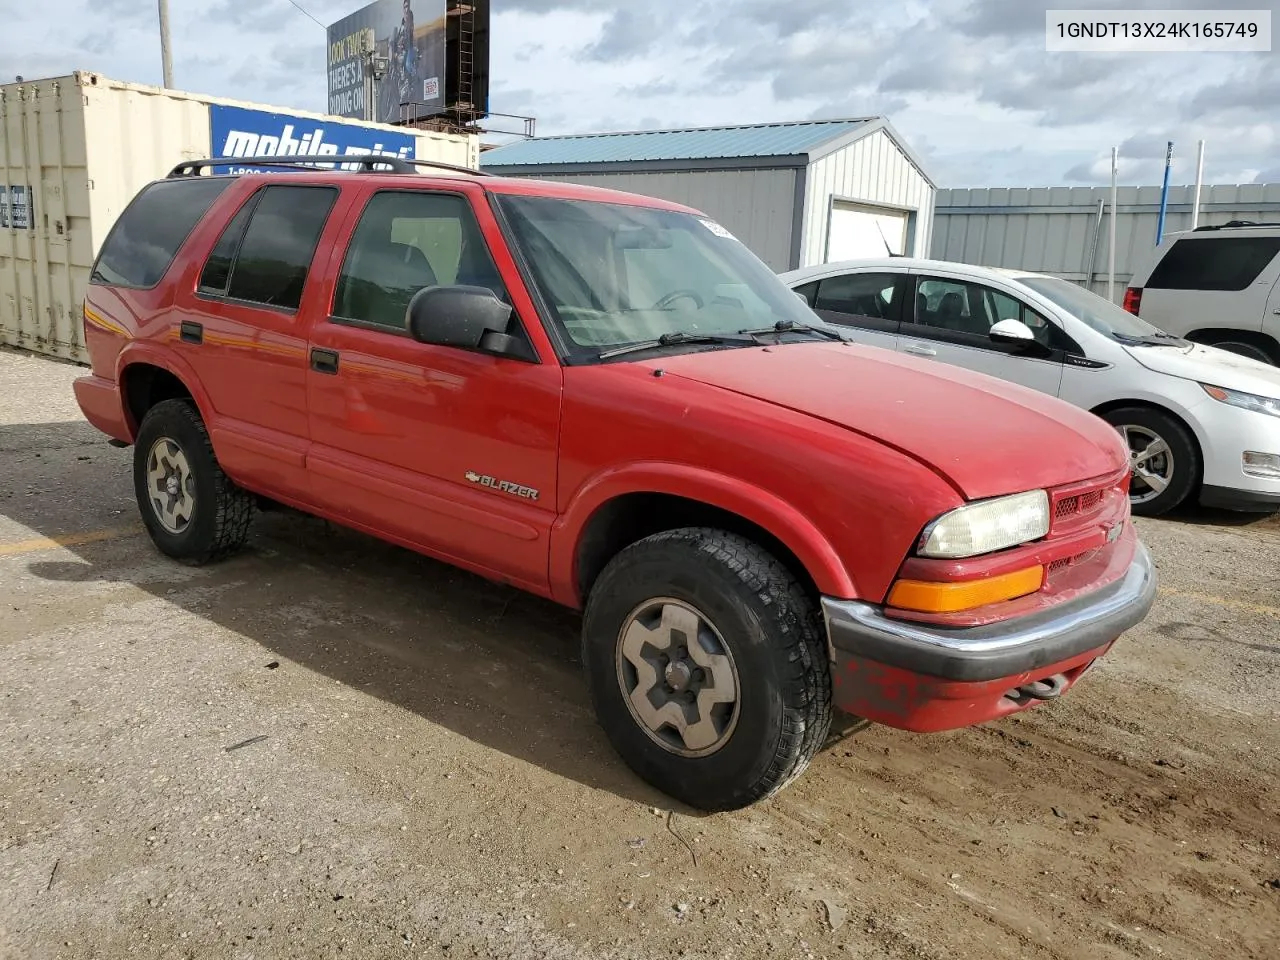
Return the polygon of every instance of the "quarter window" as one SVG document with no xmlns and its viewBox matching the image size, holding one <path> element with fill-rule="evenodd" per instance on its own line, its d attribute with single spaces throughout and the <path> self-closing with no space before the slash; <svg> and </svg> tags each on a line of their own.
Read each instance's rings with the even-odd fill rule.
<svg viewBox="0 0 1280 960">
<path fill-rule="evenodd" d="M 335 292 L 333 316 L 404 331 L 408 303 L 420 289 L 438 285 L 465 285 L 486 287 L 506 301 L 507 293 L 467 200 L 461 196 L 413 191 L 383 191 L 374 195 L 362 215 L 345 258 Z"/>
<path fill-rule="evenodd" d="M 159 283 L 186 239 L 217 198 L 231 183 L 231 179 L 206 177 L 159 181 L 144 188 L 125 209 L 108 235 L 91 275 L 91 283 L 136 288 L 151 288 Z"/>
<path fill-rule="evenodd" d="M 1240 291 L 1252 284 L 1280 251 L 1280 237 L 1231 236 L 1214 238 L 1185 238 L 1177 240 L 1154 270 L 1145 286 L 1154 289 L 1222 291 Z"/>
</svg>

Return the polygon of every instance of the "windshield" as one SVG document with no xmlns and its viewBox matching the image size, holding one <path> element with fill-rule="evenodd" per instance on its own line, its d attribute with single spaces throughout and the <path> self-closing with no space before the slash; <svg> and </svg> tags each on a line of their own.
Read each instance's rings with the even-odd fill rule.
<svg viewBox="0 0 1280 960">
<path fill-rule="evenodd" d="M 1160 338 L 1169 336 L 1154 326 L 1110 301 L 1075 284 L 1058 278 L 1021 276 L 1017 278 L 1018 282 L 1050 300 L 1058 307 L 1102 334 L 1120 340 L 1135 338 Z"/>
<path fill-rule="evenodd" d="M 533 277 L 577 355 L 593 358 L 622 346 L 669 338 L 663 347 L 691 348 L 689 339 L 671 338 L 674 333 L 696 338 L 727 337 L 724 345 L 751 345 L 751 339 L 737 336 L 741 331 L 793 324 L 832 329 L 789 289 L 756 256 L 715 222 L 690 214 L 631 205 L 554 198 L 502 195 L 497 199 L 529 264 Z"/>
</svg>

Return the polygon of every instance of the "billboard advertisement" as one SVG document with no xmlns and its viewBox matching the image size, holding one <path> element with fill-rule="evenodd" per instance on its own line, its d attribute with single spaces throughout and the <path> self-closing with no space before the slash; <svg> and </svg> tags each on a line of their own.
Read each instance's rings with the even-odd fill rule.
<svg viewBox="0 0 1280 960">
<path fill-rule="evenodd" d="M 414 158 L 417 143 L 413 134 L 367 128 L 359 125 L 294 116 L 289 114 L 218 104 L 210 104 L 211 148 L 215 157 L 265 157 L 286 156 L 313 157 L 384 155 Z M 261 168 L 249 166 L 232 166 L 214 172 L 225 173 L 260 172 Z"/>
<path fill-rule="evenodd" d="M 328 112 L 338 116 L 392 123 L 401 121 L 401 104 L 408 104 L 409 119 L 441 112 L 444 105 L 446 66 L 446 0 L 377 0 L 327 27 Z M 371 112 L 368 103 L 370 94 L 365 67 L 369 53 L 388 62 L 384 76 L 374 81 L 374 94 Z"/>
</svg>

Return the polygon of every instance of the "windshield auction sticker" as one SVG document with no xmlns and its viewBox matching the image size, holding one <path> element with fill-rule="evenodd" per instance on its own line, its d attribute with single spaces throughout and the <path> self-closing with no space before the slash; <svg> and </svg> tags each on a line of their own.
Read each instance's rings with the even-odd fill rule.
<svg viewBox="0 0 1280 960">
<path fill-rule="evenodd" d="M 711 220 L 707 219 L 699 218 L 699 222 L 703 224 L 708 230 L 717 236 L 728 239 L 737 240 L 729 231 L 719 224 Z"/>
</svg>

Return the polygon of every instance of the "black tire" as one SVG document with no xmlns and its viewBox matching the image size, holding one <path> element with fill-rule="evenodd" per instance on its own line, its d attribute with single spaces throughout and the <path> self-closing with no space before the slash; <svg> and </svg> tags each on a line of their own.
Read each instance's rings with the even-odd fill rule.
<svg viewBox="0 0 1280 960">
<path fill-rule="evenodd" d="M 151 538 L 161 552 L 187 564 L 200 565 L 221 559 L 237 551 L 247 539 L 254 514 L 255 502 L 253 496 L 233 483 L 223 471 L 217 460 L 206 428 L 193 402 L 184 398 L 159 402 L 147 412 L 139 429 L 134 452 L 134 487 L 140 514 Z M 159 441 L 167 441 L 181 451 L 190 470 L 180 485 L 193 498 L 190 518 L 180 530 L 167 529 L 150 495 L 148 483 L 148 465 Z"/>
<path fill-rule="evenodd" d="M 1274 366 L 1280 365 L 1280 345 L 1271 337 L 1265 334 L 1247 331 L 1201 331 L 1192 335 L 1191 340 Z"/>
<path fill-rule="evenodd" d="M 592 587 L 583 621 L 583 661 L 598 721 L 622 759 L 645 781 L 691 807 L 711 811 L 742 808 L 779 791 L 800 775 L 825 741 L 831 722 L 831 682 L 826 643 L 818 610 L 789 570 L 759 545 L 741 536 L 706 528 L 684 528 L 656 534 L 625 548 L 611 560 Z M 661 746 L 633 713 L 622 687 L 618 650 L 622 629 L 636 609 L 656 598 L 669 598 L 694 606 L 718 632 L 737 670 L 737 718 L 722 745 L 706 756 L 683 756 Z"/>
<path fill-rule="evenodd" d="M 1276 365 L 1276 360 L 1270 352 L 1257 343 L 1233 340 L 1221 340 L 1211 345 L 1228 352 L 1271 365 Z"/>
<path fill-rule="evenodd" d="M 1133 514 L 1141 516 L 1160 516 L 1176 508 L 1199 486 L 1202 478 L 1203 462 L 1197 443 L 1187 427 L 1169 414 L 1144 406 L 1117 408 L 1103 414 L 1103 419 L 1119 429 L 1132 425 L 1156 435 L 1167 443 L 1173 459 L 1172 474 L 1164 491 L 1145 502 L 1139 502 L 1140 495 L 1145 492 L 1141 480 L 1131 479 L 1131 507 Z"/>
</svg>

